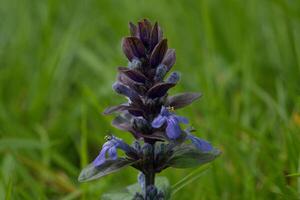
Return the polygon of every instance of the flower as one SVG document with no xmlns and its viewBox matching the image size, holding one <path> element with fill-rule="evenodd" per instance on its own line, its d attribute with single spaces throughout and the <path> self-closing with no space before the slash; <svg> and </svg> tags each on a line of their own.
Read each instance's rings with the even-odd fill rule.
<svg viewBox="0 0 300 200">
<path fill-rule="evenodd" d="M 121 149 L 126 152 L 130 151 L 130 146 L 123 142 L 123 140 L 118 138 L 114 136 L 107 136 L 106 138 L 107 142 L 104 143 L 102 147 L 102 149 L 99 154 L 93 162 L 93 164 L 95 167 L 99 167 L 101 165 L 105 162 L 107 158 L 107 153 L 109 158 L 109 159 L 116 160 L 117 158 L 117 148 Z"/>
<path fill-rule="evenodd" d="M 171 112 L 168 111 L 173 109 L 171 108 L 167 108 L 163 106 L 162 106 L 160 114 L 152 121 L 152 127 L 157 128 L 161 127 L 163 124 L 167 123 L 166 131 L 167 135 L 170 139 L 176 139 L 180 136 L 182 131 L 181 130 L 179 124 L 180 123 L 182 123 L 187 124 L 189 120 L 184 117 L 178 116 Z"/>
<path fill-rule="evenodd" d="M 195 147 L 201 151 L 205 152 L 209 152 L 209 151 L 213 150 L 213 149 L 212 145 L 208 142 L 195 136 L 191 134 L 189 134 L 188 133 L 187 138 L 190 139 L 192 143 L 193 143 Z"/>
<path fill-rule="evenodd" d="M 191 127 L 188 127 L 186 130 L 185 128 L 186 138 L 187 139 L 191 140 L 192 144 L 199 150 L 203 152 L 208 152 L 213 150 L 214 149 L 212 145 L 208 142 L 195 136 L 191 134 L 191 130 L 192 131 L 196 130 Z"/>
</svg>

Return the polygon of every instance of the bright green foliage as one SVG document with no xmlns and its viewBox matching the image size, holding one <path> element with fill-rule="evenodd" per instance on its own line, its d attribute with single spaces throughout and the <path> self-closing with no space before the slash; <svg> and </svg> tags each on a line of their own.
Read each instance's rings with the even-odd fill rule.
<svg viewBox="0 0 300 200">
<path fill-rule="evenodd" d="M 207 139 L 222 150 L 222 154 L 200 178 L 174 194 L 174 200 L 225 199 L 231 200 L 266 199 L 297 199 L 300 195 L 300 177 L 288 174 L 299 174 L 300 168 L 300 15 L 300 1 L 268 0 L 172 0 L 168 1 L 156 0 L 149 1 L 135 0 L 68 0 L 62 1 L 22 0 L 0 0 L 0 199 L 97 199 L 112 187 L 121 188 L 136 182 L 136 171 L 130 168 L 95 182 L 79 184 L 77 178 L 80 170 L 95 158 L 103 143 L 105 134 L 112 132 L 130 142 L 130 134 L 122 133 L 110 126 L 111 117 L 100 115 L 107 106 L 124 102 L 110 89 L 116 75 L 116 68 L 120 63 L 127 64 L 121 52 L 120 44 L 122 36 L 127 35 L 127 23 L 147 17 L 152 21 L 158 20 L 168 38 L 169 46 L 176 49 L 177 61 L 174 68 L 182 72 L 181 84 L 176 88 L 176 92 L 191 91 L 204 93 L 202 99 L 191 106 L 180 111 L 188 118 L 197 130 L 197 136 Z M 164 172 L 163 175 L 169 177 L 171 185 L 179 181 L 192 170 L 177 169 Z"/>
</svg>

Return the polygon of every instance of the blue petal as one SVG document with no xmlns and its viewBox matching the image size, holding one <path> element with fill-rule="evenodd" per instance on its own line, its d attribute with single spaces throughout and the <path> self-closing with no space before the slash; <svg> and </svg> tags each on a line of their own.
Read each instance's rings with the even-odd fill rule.
<svg viewBox="0 0 300 200">
<path fill-rule="evenodd" d="M 175 115 L 173 116 L 176 117 L 177 120 L 181 123 L 188 124 L 189 122 L 187 118 L 181 116 Z"/>
<path fill-rule="evenodd" d="M 113 147 L 108 150 L 108 154 L 111 159 L 116 160 L 117 158 L 117 152 L 116 147 L 113 146 Z"/>
<path fill-rule="evenodd" d="M 111 159 L 116 160 L 118 156 L 117 155 L 117 148 L 121 149 L 126 152 L 129 151 L 130 151 L 130 146 L 125 143 L 120 139 L 116 137 L 112 136 L 111 137 L 108 141 L 103 144 L 102 149 L 100 153 L 93 162 L 93 164 L 96 168 L 97 167 L 103 164 L 106 160 L 106 154 L 108 154 L 108 157 Z"/>
<path fill-rule="evenodd" d="M 168 123 L 166 130 L 167 136 L 171 139 L 176 139 L 180 136 L 181 132 L 181 130 L 177 120 L 175 117 L 169 117 L 167 120 L 167 125 Z"/>
<path fill-rule="evenodd" d="M 151 127 L 157 128 L 161 127 L 166 121 L 166 117 L 159 115 L 153 120 L 151 125 L 153 126 Z"/>
<path fill-rule="evenodd" d="M 197 137 L 190 134 L 189 136 L 188 134 L 188 137 L 196 147 L 197 148 L 200 150 L 204 152 L 208 152 L 212 150 L 213 150 L 213 149 L 212 145 L 208 142 Z"/>
<path fill-rule="evenodd" d="M 106 158 L 106 153 L 109 149 L 109 146 L 107 145 L 105 145 L 106 143 L 103 145 L 103 147 L 101 151 L 94 161 L 93 160 L 93 164 L 96 168 L 97 167 L 101 165 L 105 162 Z"/>
</svg>

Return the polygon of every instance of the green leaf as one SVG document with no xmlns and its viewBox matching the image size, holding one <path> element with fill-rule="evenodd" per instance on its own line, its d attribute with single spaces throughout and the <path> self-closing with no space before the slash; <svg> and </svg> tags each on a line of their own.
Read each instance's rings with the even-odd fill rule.
<svg viewBox="0 0 300 200">
<path fill-rule="evenodd" d="M 84 182 L 94 180 L 100 178 L 104 176 L 120 170 L 121 169 L 131 165 L 136 162 L 135 160 L 131 160 L 123 158 L 119 158 L 115 160 L 108 160 L 100 166 L 98 167 L 94 167 L 92 163 L 90 164 L 82 170 L 79 176 L 78 181 L 80 182 Z"/>
<path fill-rule="evenodd" d="M 172 155 L 167 162 L 167 166 L 173 167 L 176 168 L 189 168 L 199 166 L 212 161 L 218 156 L 219 156 L 221 152 L 217 149 L 215 149 L 209 152 L 204 152 L 200 151 L 195 147 L 191 144 L 182 144 L 181 146 L 175 147 Z"/>
</svg>

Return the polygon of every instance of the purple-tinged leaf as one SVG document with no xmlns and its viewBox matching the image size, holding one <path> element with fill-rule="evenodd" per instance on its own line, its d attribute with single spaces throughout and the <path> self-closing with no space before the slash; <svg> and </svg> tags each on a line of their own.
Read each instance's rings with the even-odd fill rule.
<svg viewBox="0 0 300 200">
<path fill-rule="evenodd" d="M 112 126 L 113 126 L 118 129 L 132 133 L 135 138 L 140 138 L 141 136 L 134 130 L 132 126 L 133 116 L 131 114 L 127 113 L 122 113 L 122 114 L 116 117 L 112 122 Z"/>
<path fill-rule="evenodd" d="M 141 58 L 145 56 L 145 48 L 142 42 L 136 37 L 125 37 L 122 42 L 122 47 L 123 51 L 127 58 L 131 61 L 135 58 Z"/>
<path fill-rule="evenodd" d="M 139 133 L 139 137 L 140 136 L 144 138 L 147 138 L 152 139 L 164 141 L 168 140 L 168 139 L 165 133 L 161 131 L 157 131 L 152 134 L 145 134 Z"/>
<path fill-rule="evenodd" d="M 166 52 L 167 52 L 168 47 L 167 43 L 167 39 L 164 39 L 158 43 L 153 50 L 151 55 L 150 58 L 150 65 L 154 67 L 161 63 L 161 61 L 162 61 L 164 57 Z"/>
<path fill-rule="evenodd" d="M 143 20 L 139 22 L 138 21 L 139 36 L 142 42 L 147 46 L 149 45 L 150 34 L 151 32 L 152 26 L 150 22 L 146 19 Z"/>
<path fill-rule="evenodd" d="M 176 61 L 176 54 L 174 49 L 168 49 L 162 61 L 162 64 L 166 65 L 168 69 L 168 71 L 170 70 L 175 63 Z"/>
<path fill-rule="evenodd" d="M 134 116 L 140 117 L 138 116 L 144 116 L 144 111 L 138 108 L 130 107 L 126 110 L 128 110 L 128 112 Z"/>
<path fill-rule="evenodd" d="M 111 114 L 115 112 L 120 112 L 126 110 L 129 106 L 126 104 L 120 104 L 122 105 L 113 106 L 106 108 L 104 112 L 102 113 L 106 115 Z"/>
<path fill-rule="evenodd" d="M 159 83 L 155 85 L 152 88 L 151 87 L 147 93 L 148 97 L 153 98 L 161 97 L 165 95 L 169 89 L 175 86 L 175 84 L 171 83 Z"/>
<path fill-rule="evenodd" d="M 134 90 L 139 93 L 146 90 L 142 83 L 136 82 L 128 77 L 124 74 L 123 73 L 119 73 L 117 77 L 118 82 L 122 83 L 124 85 Z"/>
<path fill-rule="evenodd" d="M 200 98 L 202 95 L 201 93 L 197 93 L 187 92 L 188 93 L 183 93 L 172 96 L 169 96 L 167 100 L 166 106 L 174 107 L 174 109 L 176 109 L 184 107 L 190 104 L 194 101 Z"/>
<path fill-rule="evenodd" d="M 101 178 L 102 177 L 112 173 L 120 170 L 126 167 L 134 164 L 139 161 L 123 158 L 118 158 L 114 160 L 112 159 L 108 159 L 101 165 L 97 167 L 94 166 L 93 163 L 90 164 L 82 170 L 78 178 L 78 181 L 81 182 L 85 182 Z"/>
<path fill-rule="evenodd" d="M 123 114 L 119 115 L 112 121 L 112 125 L 117 128 L 121 130 L 128 131 L 132 130 L 132 126 L 131 121 L 132 117 L 131 115 L 127 113 L 128 114 Z"/>
<path fill-rule="evenodd" d="M 138 29 L 137 31 L 137 26 L 131 22 L 129 22 L 129 27 L 131 36 L 137 37 L 138 31 L 137 33 Z"/>
<path fill-rule="evenodd" d="M 137 70 L 129 69 L 125 67 L 119 67 L 118 70 L 122 73 L 126 75 L 128 77 L 136 82 L 145 83 L 147 79 L 147 77 L 145 77 L 145 75 L 138 71 Z"/>
<path fill-rule="evenodd" d="M 150 45 L 151 51 L 157 44 L 157 43 L 161 41 L 162 40 L 162 36 L 163 34 L 157 22 L 156 22 L 152 29 L 150 36 Z"/>
<path fill-rule="evenodd" d="M 104 112 L 102 113 L 106 115 L 111 114 L 115 112 L 120 112 L 127 111 L 131 114 L 135 116 L 142 116 L 144 115 L 144 111 L 140 109 L 130 105 L 125 104 L 121 104 L 121 105 L 114 106 L 106 108 Z"/>
</svg>

